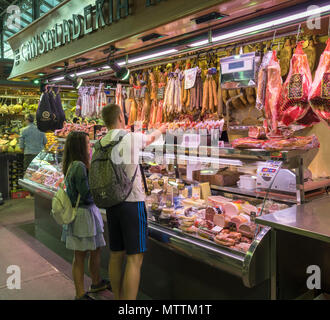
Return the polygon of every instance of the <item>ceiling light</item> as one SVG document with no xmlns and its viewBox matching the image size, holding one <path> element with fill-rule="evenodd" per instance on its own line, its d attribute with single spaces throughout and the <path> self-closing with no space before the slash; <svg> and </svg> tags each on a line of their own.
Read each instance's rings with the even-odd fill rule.
<svg viewBox="0 0 330 320">
<path fill-rule="evenodd" d="M 40 76 L 43 76 L 47 74 L 45 73 L 41 72 L 37 74 Z"/>
<path fill-rule="evenodd" d="M 151 34 L 144 36 L 140 38 L 138 39 L 140 39 L 144 42 L 157 39 L 162 38 L 165 36 L 157 33 L 151 33 Z"/>
<path fill-rule="evenodd" d="M 157 57 L 162 56 L 164 56 L 168 54 L 174 53 L 178 51 L 177 49 L 172 49 L 168 50 L 152 54 L 143 56 L 136 58 L 130 59 L 129 58 L 128 63 L 133 63 L 141 61 L 146 60 Z"/>
<path fill-rule="evenodd" d="M 74 73 L 70 74 L 71 77 L 75 76 L 79 76 L 95 72 L 97 71 L 94 69 L 89 69 L 91 70 L 80 71 L 82 72 Z"/>
<path fill-rule="evenodd" d="M 61 77 L 56 77 L 50 80 L 55 81 L 64 80 L 64 76 L 59 76 Z"/>
<path fill-rule="evenodd" d="M 57 70 L 62 70 L 65 68 L 61 66 L 55 66 L 53 67 L 52 68 L 52 69 Z"/>
<path fill-rule="evenodd" d="M 72 83 L 72 84 L 75 89 L 79 89 L 83 83 L 83 79 L 80 77 L 69 75 L 67 75 L 63 78 L 66 80 Z"/>
<path fill-rule="evenodd" d="M 123 61 L 124 62 L 118 62 L 117 64 L 120 66 L 124 65 L 127 63 Z M 108 65 L 101 67 L 103 69 L 108 69 L 112 68 Z"/>
<path fill-rule="evenodd" d="M 191 44 L 187 45 L 190 47 L 196 47 L 207 44 L 209 41 L 207 40 L 200 40 L 202 41 L 195 42 Z"/>
<path fill-rule="evenodd" d="M 214 37 L 212 39 L 213 43 L 214 42 L 235 37 L 253 32 L 259 31 L 263 29 L 266 29 L 274 27 L 291 22 L 299 20 L 315 15 L 325 12 L 330 10 L 330 5 L 326 5 L 328 6 L 319 7 L 316 9 L 310 10 L 306 10 L 300 13 L 294 14 L 283 18 L 277 19 L 263 23 L 247 28 L 242 29 L 232 32 Z"/>
<path fill-rule="evenodd" d="M 298 21 L 305 18 L 320 14 L 326 12 L 330 10 L 330 5 L 326 5 L 328 6 L 319 7 L 315 9 L 311 10 L 306 10 L 300 13 L 295 14 L 282 18 L 277 19 L 259 24 L 248 28 L 241 29 L 228 33 L 213 37 L 212 38 L 212 42 L 215 42 L 232 38 L 248 34 L 254 32 L 274 27 L 291 22 Z M 207 39 L 195 42 L 188 45 L 190 47 L 196 47 L 204 45 L 208 43 Z"/>
<path fill-rule="evenodd" d="M 207 22 L 214 20 L 219 20 L 223 18 L 227 17 L 227 15 L 222 14 L 218 12 L 212 12 L 210 13 L 193 19 L 191 20 L 195 20 L 196 24 L 199 24 Z"/>
<path fill-rule="evenodd" d="M 123 81 L 127 80 L 130 74 L 130 70 L 124 67 L 120 67 L 120 65 L 114 61 L 109 61 L 109 65 L 112 70 L 116 72 L 115 73 L 116 78 L 117 78 Z"/>
</svg>

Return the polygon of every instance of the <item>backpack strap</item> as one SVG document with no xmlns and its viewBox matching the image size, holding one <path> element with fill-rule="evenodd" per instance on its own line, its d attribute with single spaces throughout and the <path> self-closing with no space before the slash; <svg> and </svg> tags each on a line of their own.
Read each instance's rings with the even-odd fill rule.
<svg viewBox="0 0 330 320">
<path fill-rule="evenodd" d="M 125 134 L 119 137 L 117 141 L 113 141 L 115 140 L 110 141 L 110 143 L 104 146 L 102 146 L 100 140 L 98 141 L 94 144 L 94 148 L 95 150 L 99 150 L 100 149 L 104 151 L 109 148 L 112 148 L 121 142 L 124 137 L 129 133 L 127 131 Z"/>
</svg>

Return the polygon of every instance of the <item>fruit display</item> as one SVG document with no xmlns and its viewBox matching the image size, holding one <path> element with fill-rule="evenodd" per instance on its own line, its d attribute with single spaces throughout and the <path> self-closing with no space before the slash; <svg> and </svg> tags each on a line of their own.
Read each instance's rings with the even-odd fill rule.
<svg viewBox="0 0 330 320">
<path fill-rule="evenodd" d="M 25 114 L 26 113 L 35 113 L 36 110 L 38 106 L 38 104 L 30 104 L 24 103 L 22 104 L 12 104 L 8 105 L 6 104 L 0 105 L 0 114 L 3 115 L 8 115 L 23 114 L 23 110 Z"/>
<path fill-rule="evenodd" d="M 47 144 L 45 146 L 45 150 L 48 152 L 55 152 L 62 149 L 63 146 L 60 144 L 59 143 L 57 138 L 53 132 L 47 132 L 46 135 L 47 140 Z"/>
<path fill-rule="evenodd" d="M 19 120 L 9 121 L 7 125 L 0 125 L 0 152 L 2 152 L 21 153 L 22 151 L 19 146 L 19 143 L 20 131 L 23 125 L 22 121 Z"/>
<path fill-rule="evenodd" d="M 84 123 L 72 123 L 68 122 L 64 123 L 64 125 L 63 129 L 55 131 L 55 136 L 62 138 L 66 138 L 70 132 L 75 131 L 81 131 L 86 132 L 91 140 L 99 139 L 103 137 L 107 132 L 106 127 L 99 125 L 93 120 L 89 122 L 85 119 Z"/>
</svg>

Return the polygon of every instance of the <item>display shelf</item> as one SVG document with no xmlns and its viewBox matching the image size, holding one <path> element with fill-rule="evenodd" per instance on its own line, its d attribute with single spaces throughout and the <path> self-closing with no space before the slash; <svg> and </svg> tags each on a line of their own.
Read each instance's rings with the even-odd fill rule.
<svg viewBox="0 0 330 320">
<path fill-rule="evenodd" d="M 40 100 L 40 96 L 39 95 L 37 96 L 22 96 L 16 95 L 18 96 L 12 95 L 0 95 L 0 98 L 15 99 L 27 99 L 36 100 Z M 79 98 L 61 98 L 62 101 L 75 101 Z"/>
<path fill-rule="evenodd" d="M 257 189 L 253 190 L 241 189 L 237 187 L 233 186 L 229 187 L 225 186 L 221 186 L 211 185 L 211 189 L 223 192 L 227 192 L 233 194 L 251 197 L 259 199 L 263 199 L 266 195 L 258 193 Z M 295 204 L 297 203 L 297 199 L 285 198 L 271 194 L 268 194 L 267 199 L 274 200 L 286 203 L 290 203 Z"/>
</svg>

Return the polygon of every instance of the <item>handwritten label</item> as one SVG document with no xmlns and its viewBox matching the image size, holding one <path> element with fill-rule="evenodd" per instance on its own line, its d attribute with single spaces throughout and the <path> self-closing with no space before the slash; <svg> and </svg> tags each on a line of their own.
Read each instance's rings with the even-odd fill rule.
<svg viewBox="0 0 330 320">
<path fill-rule="evenodd" d="M 198 71 L 198 67 L 186 70 L 185 71 L 185 89 L 189 89 L 193 87 L 194 87 L 196 79 L 197 71 Z"/>
</svg>

